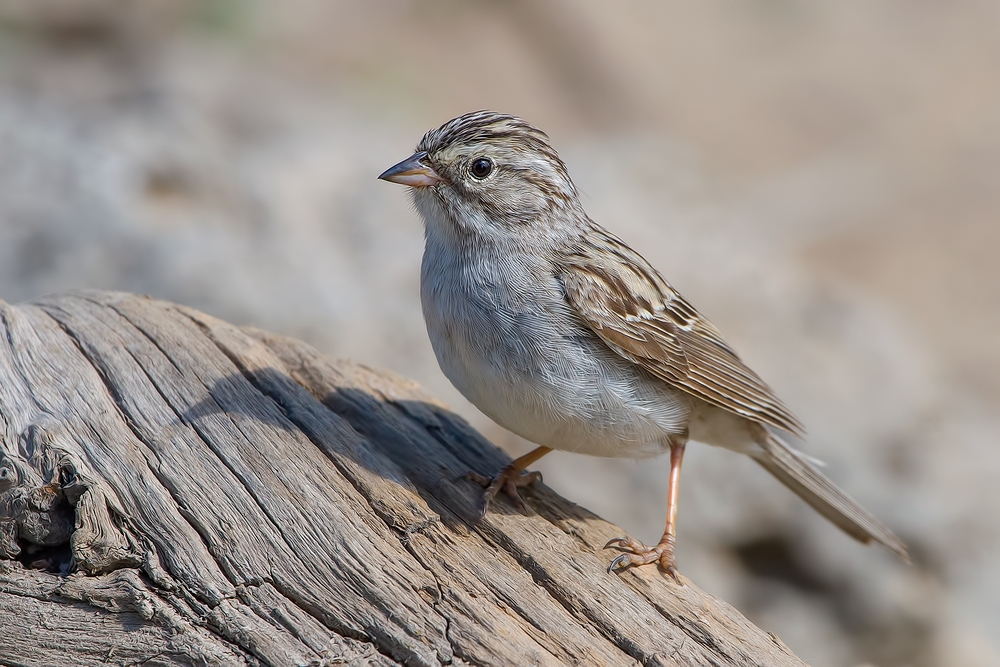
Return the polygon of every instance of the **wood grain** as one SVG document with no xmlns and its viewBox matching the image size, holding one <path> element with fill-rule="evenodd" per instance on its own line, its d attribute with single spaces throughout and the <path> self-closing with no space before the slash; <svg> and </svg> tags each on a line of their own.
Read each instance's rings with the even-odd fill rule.
<svg viewBox="0 0 1000 667">
<path fill-rule="evenodd" d="M 0 661 L 5 665 L 769 665 L 803 665 L 777 638 L 753 626 L 732 607 L 687 583 L 681 587 L 651 567 L 611 576 L 604 570 L 615 554 L 600 547 L 623 531 L 539 485 L 524 495 L 535 513 L 525 517 L 501 499 L 481 522 L 474 518 L 479 487 L 460 478 L 468 469 L 491 475 L 508 458 L 412 382 L 349 362 L 331 360 L 300 341 L 231 325 L 188 308 L 129 294 L 91 291 L 63 294 L 16 306 L 0 303 Z"/>
</svg>

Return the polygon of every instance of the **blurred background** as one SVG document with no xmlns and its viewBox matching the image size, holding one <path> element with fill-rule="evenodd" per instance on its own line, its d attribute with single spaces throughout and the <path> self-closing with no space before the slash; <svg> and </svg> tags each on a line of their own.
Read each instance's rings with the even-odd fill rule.
<svg viewBox="0 0 1000 667">
<path fill-rule="evenodd" d="M 549 133 L 582 191 L 591 216 L 640 250 L 702 311 L 805 421 L 811 432 L 805 451 L 826 461 L 829 475 L 895 529 L 911 546 L 912 568 L 844 536 L 748 460 L 703 446 L 689 447 L 681 495 L 678 560 L 682 571 L 700 586 L 725 598 L 815 666 L 1000 666 L 1000 142 L 1000 3 L 764 0 L 755 2 L 348 0 L 0 0 L 0 297 L 13 303 L 74 286 L 130 290 L 189 304 L 226 319 L 301 337 L 327 352 L 414 377 L 514 455 L 528 446 L 483 418 L 453 390 L 437 369 L 420 316 L 417 284 L 423 231 L 403 188 L 376 181 L 379 172 L 408 155 L 424 131 L 468 110 L 487 108 L 521 115 Z M 663 530 L 667 461 L 636 463 L 553 453 L 539 464 L 549 485 L 650 542 Z"/>
</svg>

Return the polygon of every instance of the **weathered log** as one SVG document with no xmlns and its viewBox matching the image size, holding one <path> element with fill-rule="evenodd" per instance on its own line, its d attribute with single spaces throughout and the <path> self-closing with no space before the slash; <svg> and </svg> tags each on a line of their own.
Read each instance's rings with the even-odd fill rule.
<svg viewBox="0 0 1000 667">
<path fill-rule="evenodd" d="M 539 485 L 524 493 L 535 514 L 526 517 L 501 498 L 482 521 L 474 517 L 480 487 L 460 478 L 465 470 L 494 473 L 508 457 L 411 382 L 349 362 L 329 360 L 302 342 L 232 325 L 185 307 L 123 293 L 78 292 L 15 306 L 0 304 L 0 662 L 7 665 L 456 665 L 803 665 L 776 637 L 755 627 L 726 603 L 648 567 L 613 576 L 604 571 L 614 555 L 601 547 L 623 531 Z"/>
</svg>

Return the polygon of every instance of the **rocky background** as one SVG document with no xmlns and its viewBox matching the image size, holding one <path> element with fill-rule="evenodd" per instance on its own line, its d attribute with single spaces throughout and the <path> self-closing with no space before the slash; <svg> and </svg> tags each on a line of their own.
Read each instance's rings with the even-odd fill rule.
<svg viewBox="0 0 1000 667">
<path fill-rule="evenodd" d="M 898 532 L 910 545 L 915 565 L 906 568 L 886 553 L 852 543 L 749 461 L 703 446 L 690 447 L 682 485 L 678 560 L 685 575 L 731 602 L 813 665 L 950 666 L 1000 665 L 1000 271 L 1000 4 L 973 0 L 944 3 L 759 1 L 746 3 L 633 1 L 283 0 L 1 0 L 0 5 L 0 298 L 14 302 L 78 286 L 124 289 L 186 303 L 221 317 L 304 338 L 323 350 L 414 377 L 514 455 L 529 447 L 486 420 L 456 394 L 437 369 L 420 318 L 417 282 L 422 230 L 402 188 L 374 180 L 382 170 L 407 155 L 425 130 L 465 111 L 485 107 L 519 114 L 549 132 L 584 194 L 590 215 L 638 248 L 717 325 L 810 427 L 806 451 L 826 461 L 829 474 Z M 600 460 L 555 452 L 539 464 L 548 484 L 650 542 L 662 531 L 667 463 Z"/>
</svg>

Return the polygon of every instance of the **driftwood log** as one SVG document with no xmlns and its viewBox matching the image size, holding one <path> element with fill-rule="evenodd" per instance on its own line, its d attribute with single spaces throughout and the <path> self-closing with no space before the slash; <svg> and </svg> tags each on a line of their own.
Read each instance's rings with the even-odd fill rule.
<svg viewBox="0 0 1000 667">
<path fill-rule="evenodd" d="M 500 499 L 483 521 L 474 518 L 479 486 L 459 478 L 465 470 L 493 474 L 508 457 L 411 382 L 349 362 L 330 360 L 299 341 L 233 325 L 181 306 L 123 293 L 78 292 L 15 306 L 0 303 L 0 663 L 6 665 L 635 665 L 803 665 L 776 637 L 755 627 L 726 603 L 648 567 L 612 576 L 604 570 L 614 555 L 601 547 L 620 530 L 540 485 L 524 494 L 536 513 L 526 517 Z"/>
</svg>

